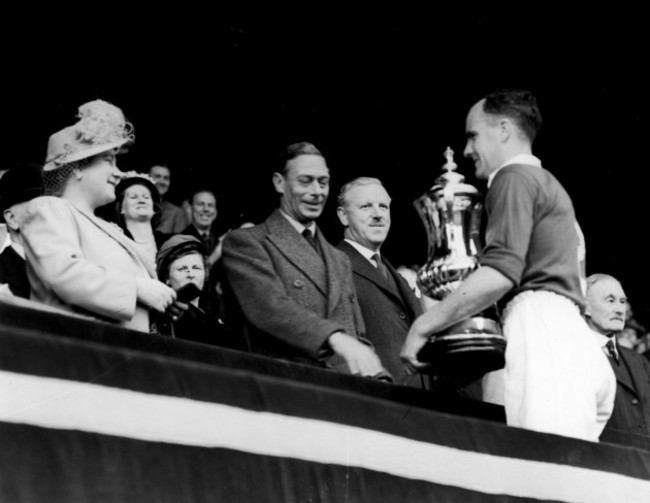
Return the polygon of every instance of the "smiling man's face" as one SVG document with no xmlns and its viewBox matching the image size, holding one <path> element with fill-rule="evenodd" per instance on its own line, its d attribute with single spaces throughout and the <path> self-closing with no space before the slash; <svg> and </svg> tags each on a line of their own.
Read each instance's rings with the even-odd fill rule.
<svg viewBox="0 0 650 503">
<path fill-rule="evenodd" d="M 276 191 L 281 194 L 280 207 L 282 211 L 295 220 L 306 226 L 321 215 L 329 193 L 329 185 L 330 181 L 329 170 L 323 157 L 319 155 L 311 155 L 303 154 L 287 162 L 285 173 L 274 173 L 273 180 Z"/>
<path fill-rule="evenodd" d="M 353 186 L 347 193 L 345 205 L 337 210 L 339 218 L 345 227 L 344 236 L 349 239 L 356 242 L 373 251 L 377 251 L 386 239 L 391 225 L 391 217 L 390 210 L 391 198 L 381 184 L 373 184 Z"/>
<path fill-rule="evenodd" d="M 610 335 L 616 332 L 623 330 L 625 324 L 626 312 L 626 297 L 621 285 L 618 281 L 612 278 L 603 278 L 598 281 L 589 288 L 587 292 L 587 297 L 588 307 L 586 313 L 588 322 L 592 329 L 604 335 Z"/>
</svg>

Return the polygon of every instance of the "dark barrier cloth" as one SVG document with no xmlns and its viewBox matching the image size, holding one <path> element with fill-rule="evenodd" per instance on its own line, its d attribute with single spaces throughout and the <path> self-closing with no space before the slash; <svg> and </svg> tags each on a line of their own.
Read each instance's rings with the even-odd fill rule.
<svg viewBox="0 0 650 503">
<path fill-rule="evenodd" d="M 1 425 L 0 441 L 4 447 L 0 459 L 0 499 L 4 502 L 54 503 L 63 502 L 176 503 L 319 502 L 434 502 L 491 503 L 529 502 L 541 500 L 503 495 L 494 495 L 417 480 L 409 480 L 365 469 L 327 464 L 319 465 L 299 460 L 256 455 L 225 449 L 204 449 L 170 444 L 147 442 L 75 431 L 52 430 L 22 425 Z"/>
<path fill-rule="evenodd" d="M 456 448 L 517 458 L 569 464 L 631 475 L 641 478 L 650 477 L 649 452 L 638 449 L 633 450 L 514 428 L 473 418 L 433 412 L 425 409 L 364 396 L 344 390 L 331 389 L 307 383 L 270 377 L 243 370 L 225 369 L 210 365 L 68 339 L 32 333 L 1 333 L 0 369 L 25 374 L 66 379 L 147 393 L 220 403 L 257 411 L 264 411 L 336 422 L 386 432 L 413 439 Z"/>
<path fill-rule="evenodd" d="M 575 466 L 650 480 L 650 451 L 581 441 L 506 427 L 497 422 L 433 411 L 420 407 L 363 395 L 357 392 L 214 365 L 203 361 L 108 345 L 110 338 L 84 340 L 6 325 L 0 319 L 0 369 L 18 374 L 76 381 L 119 390 L 127 389 L 153 396 L 161 395 L 229 405 L 246 410 L 271 412 L 292 417 L 309 418 L 353 426 L 471 452 Z M 143 441 L 96 433 L 62 430 L 0 422 L 0 501 L 333 501 L 527 501 L 513 496 L 495 496 L 457 487 L 401 477 L 353 466 L 342 466 L 218 448 L 194 447 L 161 441 Z"/>
<path fill-rule="evenodd" d="M 12 328 L 42 332 L 45 328 L 48 334 L 58 335 L 130 349 L 142 350 L 150 353 L 216 365 L 226 368 L 253 370 L 257 373 L 359 392 L 366 395 L 438 411 L 491 420 L 505 423 L 505 414 L 502 407 L 474 400 L 469 400 L 455 394 L 445 393 L 432 393 L 421 389 L 387 384 L 382 382 L 329 372 L 309 366 L 223 348 L 218 348 L 116 328 L 112 325 L 33 308 L 40 305 L 21 299 L 0 299 L 0 327 L 5 330 Z M 606 428 L 600 441 L 642 448 L 650 451 L 650 438 Z"/>
<path fill-rule="evenodd" d="M 148 353 L 205 363 L 227 368 L 252 370 L 256 373 L 358 392 L 366 395 L 435 410 L 491 420 L 505 423 L 505 414 L 502 407 L 466 398 L 461 395 L 449 393 L 433 393 L 421 389 L 392 385 L 379 381 L 331 372 L 310 366 L 219 347 L 210 346 L 118 328 L 110 324 L 79 317 L 74 318 L 55 312 L 34 309 L 38 304 L 20 299 L 9 299 L 5 301 L 0 297 L 0 327 L 7 329 L 44 331 L 52 335 L 60 335 L 89 342 L 94 342 L 129 349 L 142 350 Z"/>
</svg>

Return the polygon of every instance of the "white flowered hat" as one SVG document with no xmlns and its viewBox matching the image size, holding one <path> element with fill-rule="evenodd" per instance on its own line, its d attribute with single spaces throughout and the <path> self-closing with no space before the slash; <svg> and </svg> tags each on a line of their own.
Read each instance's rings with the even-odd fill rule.
<svg viewBox="0 0 650 503">
<path fill-rule="evenodd" d="M 127 143 L 134 141 L 133 126 L 127 122 L 121 109 L 110 103 L 99 99 L 80 105 L 78 114 L 79 120 L 75 125 L 66 128 L 50 136 L 48 143 L 47 155 L 43 171 L 50 171 L 72 162 L 87 158 L 122 146 Z"/>
</svg>

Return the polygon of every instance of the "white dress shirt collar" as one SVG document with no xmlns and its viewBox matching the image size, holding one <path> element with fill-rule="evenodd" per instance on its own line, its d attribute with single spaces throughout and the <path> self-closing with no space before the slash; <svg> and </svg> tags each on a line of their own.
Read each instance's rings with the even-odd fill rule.
<svg viewBox="0 0 650 503">
<path fill-rule="evenodd" d="M 287 214 L 280 209 L 280 212 L 298 232 L 300 235 L 305 229 L 309 229 L 314 237 L 316 234 L 316 225 L 314 221 L 312 221 L 306 226 L 297 221 Z"/>
<path fill-rule="evenodd" d="M 2 243 L 0 243 L 0 254 L 3 251 L 12 244 L 12 241 L 9 233 L 7 229 L 5 237 Z M 1 225 L 5 225 L 5 230 L 6 228 L 6 224 L 0 224 Z"/>
<path fill-rule="evenodd" d="M 375 252 L 356 242 L 349 239 L 345 238 L 345 241 L 355 248 L 361 255 L 369 261 L 372 265 L 376 267 L 376 265 L 372 259 L 374 254 L 380 255 L 379 251 Z"/>
<path fill-rule="evenodd" d="M 7 233 L 4 241 L 0 247 L 0 253 L 2 253 L 5 249 L 10 247 L 13 248 L 16 253 L 25 261 L 25 254 L 23 246 L 19 243 L 11 238 L 11 234 Z"/>
<path fill-rule="evenodd" d="M 593 330 L 592 330 L 598 341 L 599 346 L 602 348 L 606 355 L 609 355 L 606 345 L 611 339 L 614 343 L 615 352 L 618 358 L 619 356 L 619 351 L 618 347 L 616 343 L 616 335 L 608 336 L 602 334 Z"/>
<path fill-rule="evenodd" d="M 24 260 L 26 260 L 23 246 L 19 243 L 13 240 L 11 240 L 11 246 L 18 255 Z"/>
</svg>

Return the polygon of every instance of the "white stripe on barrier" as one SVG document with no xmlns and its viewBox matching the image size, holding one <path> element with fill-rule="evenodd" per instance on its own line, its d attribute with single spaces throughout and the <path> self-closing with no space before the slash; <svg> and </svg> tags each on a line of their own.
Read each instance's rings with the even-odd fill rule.
<svg viewBox="0 0 650 503">
<path fill-rule="evenodd" d="M 257 412 L 222 404 L 151 394 L 72 381 L 0 371 L 0 421 L 69 430 L 78 430 L 148 441 L 155 441 L 210 448 L 225 448 L 251 453 L 368 469 L 410 479 L 414 479 L 486 493 L 571 502 L 647 502 L 650 491 L 650 481 L 607 472 L 566 465 L 503 457 L 452 448 L 343 424 L 265 412 Z"/>
</svg>

